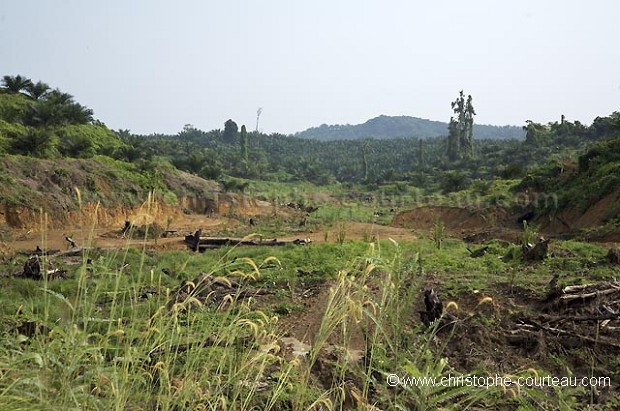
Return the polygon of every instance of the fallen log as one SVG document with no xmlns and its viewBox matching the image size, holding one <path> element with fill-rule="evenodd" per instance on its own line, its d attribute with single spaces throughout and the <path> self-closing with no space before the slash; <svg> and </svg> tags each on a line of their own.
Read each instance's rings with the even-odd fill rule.
<svg viewBox="0 0 620 411">
<path fill-rule="evenodd" d="M 226 238 L 210 238 L 200 237 L 200 230 L 193 235 L 187 235 L 185 238 L 185 242 L 190 249 L 194 251 L 205 251 L 209 249 L 214 249 L 226 246 L 285 246 L 290 244 L 299 245 L 306 245 L 312 241 L 308 239 L 297 239 L 290 241 L 284 241 L 275 239 L 269 240 L 259 239 L 261 240 L 249 240 Z"/>
<path fill-rule="evenodd" d="M 591 315 L 571 316 L 559 315 L 560 316 L 542 315 L 538 318 L 543 321 L 547 323 L 574 322 L 602 321 L 601 322 L 620 319 L 620 313 L 607 313 L 603 314 Z"/>
<path fill-rule="evenodd" d="M 554 327 L 545 326 L 545 325 L 532 321 L 532 325 L 533 325 L 538 329 L 550 334 L 556 337 L 562 336 L 566 336 L 577 339 L 583 342 L 592 345 L 597 345 L 610 347 L 620 349 L 620 343 L 616 342 L 617 340 L 613 340 L 606 338 L 602 338 L 601 336 L 595 337 L 584 335 L 578 334 L 571 330 L 566 330 Z"/>
<path fill-rule="evenodd" d="M 478 249 L 472 251 L 469 247 L 467 249 L 470 254 L 470 257 L 474 258 L 478 258 L 484 256 L 487 252 L 489 248 L 488 246 L 485 246 Z"/>
<path fill-rule="evenodd" d="M 590 287 L 594 286 L 596 284 L 590 283 L 589 284 L 577 285 L 567 286 L 562 289 L 562 292 L 566 294 L 570 294 L 578 292 Z"/>
<path fill-rule="evenodd" d="M 616 287 L 612 286 L 612 288 L 604 290 L 597 290 L 593 292 L 586 293 L 580 294 L 572 294 L 564 295 L 560 296 L 560 300 L 565 302 L 579 299 L 583 300 L 597 297 L 620 292 L 620 287 Z"/>
</svg>

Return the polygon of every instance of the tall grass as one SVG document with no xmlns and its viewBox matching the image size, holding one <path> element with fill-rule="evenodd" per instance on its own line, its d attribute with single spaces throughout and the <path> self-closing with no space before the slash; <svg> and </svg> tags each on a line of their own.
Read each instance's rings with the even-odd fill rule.
<svg viewBox="0 0 620 411">
<path fill-rule="evenodd" d="M 241 298 L 243 291 L 260 284 L 267 271 L 272 285 L 282 267 L 274 258 L 260 258 L 257 250 L 246 252 L 254 258 L 237 258 L 239 250 L 231 249 L 214 254 L 216 261 L 209 265 L 196 253 L 174 253 L 174 265 L 178 277 L 168 278 L 149 265 L 146 244 L 138 251 L 127 244 L 125 248 L 101 255 L 89 250 L 93 235 L 86 239 L 83 260 L 72 279 L 40 283 L 15 279 L 11 290 L 18 290 L 23 302 L 17 313 L 3 313 L 5 327 L 1 328 L 4 343 L 0 349 L 0 409 L 33 410 L 249 410 L 434 409 L 449 408 L 464 409 L 473 404 L 487 404 L 498 392 L 461 387 L 441 389 L 434 387 L 387 387 L 386 374 L 439 377 L 454 371 L 446 360 L 442 346 L 437 348 L 439 323 L 428 329 L 421 328 L 416 317 L 420 289 L 427 279 L 419 268 L 418 254 L 405 254 L 395 241 L 374 241 L 326 280 L 329 287 L 320 326 L 305 357 L 292 357 L 285 352 L 278 316 L 256 298 Z M 174 287 L 181 278 L 192 280 L 198 273 L 192 270 L 204 271 L 206 278 L 218 278 L 221 283 L 239 284 L 238 290 L 222 297 L 191 292 L 183 299 L 175 299 Z M 37 325 L 39 332 L 25 333 L 17 328 L 25 319 Z M 309 247 L 330 247 L 327 243 L 294 250 L 307 257 L 319 251 Z M 155 211 L 156 203 L 152 195 L 143 208 L 146 215 Z M 364 355 L 352 361 L 352 354 L 358 350 Z M 333 248 L 343 254 L 347 243 Z M 362 333 L 361 347 L 354 336 Z"/>
</svg>

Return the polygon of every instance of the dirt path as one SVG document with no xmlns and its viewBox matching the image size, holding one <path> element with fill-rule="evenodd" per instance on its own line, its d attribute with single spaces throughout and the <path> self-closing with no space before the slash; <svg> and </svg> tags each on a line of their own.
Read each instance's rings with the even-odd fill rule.
<svg viewBox="0 0 620 411">
<path fill-rule="evenodd" d="M 344 222 L 345 236 L 345 240 L 349 239 L 364 240 L 369 240 L 374 237 L 378 239 L 384 239 L 391 238 L 397 241 L 409 240 L 410 241 L 416 238 L 411 229 L 396 227 L 386 226 L 368 223 L 354 222 Z M 340 229 L 337 224 L 325 230 L 311 231 L 298 233 L 294 236 L 287 236 L 287 239 L 302 238 L 308 238 L 315 242 L 323 242 L 325 239 L 325 232 L 327 232 L 327 237 L 329 242 L 335 242 L 338 236 Z"/>
<path fill-rule="evenodd" d="M 35 250 L 37 246 L 44 249 L 67 250 L 71 244 L 64 238 L 69 236 L 80 246 L 87 246 L 108 249 L 124 248 L 128 246 L 141 247 L 146 245 L 149 249 L 164 250 L 181 250 L 186 249 L 183 239 L 186 234 L 193 233 L 197 228 L 201 228 L 208 235 L 222 230 L 226 228 L 234 228 L 240 225 L 238 220 L 194 214 L 184 216 L 182 220 L 175 221 L 170 228 L 175 231 L 169 238 L 149 239 L 150 240 L 138 239 L 130 240 L 119 236 L 119 229 L 104 228 L 90 229 L 71 228 L 63 230 L 53 229 L 45 231 L 37 230 L 13 230 L 9 232 L 9 239 L 4 241 L 5 249 L 13 251 L 22 251 Z M 416 239 L 411 229 L 355 222 L 346 222 L 345 227 L 345 239 L 368 240 L 374 238 L 385 239 L 390 238 L 399 241 Z M 284 239 L 308 238 L 315 242 L 323 242 L 325 238 L 325 231 L 298 231 Z M 327 230 L 328 242 L 335 242 L 339 232 L 339 226 L 335 225 Z M 252 229 L 248 227 L 248 234 Z"/>
</svg>

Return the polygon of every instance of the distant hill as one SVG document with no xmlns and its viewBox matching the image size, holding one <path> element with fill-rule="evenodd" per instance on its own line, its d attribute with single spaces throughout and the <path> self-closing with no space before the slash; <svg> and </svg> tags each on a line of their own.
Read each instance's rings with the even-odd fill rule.
<svg viewBox="0 0 620 411">
<path fill-rule="evenodd" d="M 357 125 L 328 125 L 324 124 L 318 127 L 314 127 L 295 134 L 295 137 L 327 141 L 333 140 L 374 138 L 378 139 L 401 138 L 415 137 L 420 138 L 447 136 L 448 132 L 448 123 L 407 116 L 388 116 L 382 115 Z M 520 126 L 502 126 L 482 125 L 474 124 L 474 139 L 523 139 L 525 131 Z"/>
</svg>

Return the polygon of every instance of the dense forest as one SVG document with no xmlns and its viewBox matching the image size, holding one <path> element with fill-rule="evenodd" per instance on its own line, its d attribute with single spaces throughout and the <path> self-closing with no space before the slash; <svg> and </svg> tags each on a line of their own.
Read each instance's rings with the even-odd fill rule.
<svg viewBox="0 0 620 411">
<path fill-rule="evenodd" d="M 111 131 L 101 122 L 94 119 L 92 110 L 75 102 L 71 95 L 40 82 L 35 83 L 21 76 L 5 76 L 0 94 L 0 153 L 23 155 L 42 158 L 87 158 L 100 155 L 131 163 L 144 173 L 166 164 L 207 179 L 218 180 L 229 188 L 244 188 L 240 179 L 253 179 L 277 181 L 306 181 L 321 185 L 337 182 L 347 184 L 364 184 L 370 189 L 393 181 L 429 191 L 451 192 L 466 188 L 478 180 L 491 180 L 496 178 L 517 179 L 525 177 L 532 166 L 577 157 L 591 143 L 620 135 L 620 112 L 596 118 L 590 126 L 564 119 L 546 125 L 528 121 L 522 129 L 526 139 L 480 139 L 474 126 L 471 151 L 467 156 L 450 158 L 448 134 L 431 138 L 347 139 L 324 141 L 274 133 L 249 132 L 231 119 L 225 122 L 224 128 L 204 132 L 188 124 L 176 135 L 136 135 L 127 130 Z"/>
<path fill-rule="evenodd" d="M 432 190 L 455 191 L 466 187 L 475 180 L 490 180 L 496 178 L 523 178 L 531 166 L 542 164 L 547 161 L 577 155 L 590 143 L 617 135 L 620 129 L 620 112 L 607 117 L 598 117 L 591 126 L 565 120 L 544 125 L 530 122 L 525 128 L 527 140 L 475 140 L 473 157 L 450 161 L 447 155 L 448 137 L 437 137 L 425 139 L 407 138 L 321 141 L 302 139 L 286 135 L 239 132 L 236 123 L 229 119 L 223 130 L 202 131 L 188 125 L 176 135 L 135 136 L 123 130 L 119 134 L 128 147 L 124 160 L 131 161 L 164 158 L 180 169 L 211 179 L 220 179 L 226 176 L 284 181 L 308 181 L 316 184 L 343 183 L 363 183 L 371 187 L 394 181 L 401 181 L 417 187 Z"/>
<path fill-rule="evenodd" d="M 357 125 L 329 125 L 323 124 L 295 134 L 295 137 L 322 140 L 360 139 L 373 138 L 382 139 L 401 138 L 425 138 L 445 136 L 448 132 L 448 123 L 408 116 L 388 116 L 382 115 Z M 480 125 L 476 124 L 473 129 L 477 139 L 522 139 L 524 135 L 523 128 L 515 126 Z"/>
</svg>

